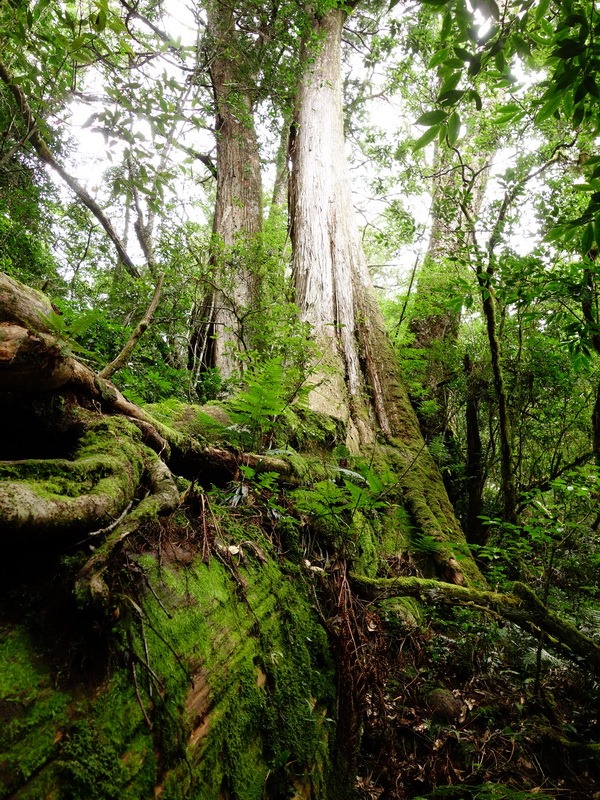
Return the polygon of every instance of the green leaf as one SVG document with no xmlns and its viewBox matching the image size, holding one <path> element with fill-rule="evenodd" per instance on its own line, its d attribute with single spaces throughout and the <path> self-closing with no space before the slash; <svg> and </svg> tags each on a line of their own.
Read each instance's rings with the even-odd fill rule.
<svg viewBox="0 0 600 800">
<path fill-rule="evenodd" d="M 574 109 L 574 105 L 573 92 L 569 89 L 563 93 L 563 98 L 562 107 L 565 115 L 569 120 L 573 115 Z"/>
<path fill-rule="evenodd" d="M 595 240 L 595 236 L 594 227 L 590 221 L 586 226 L 583 232 L 581 244 L 581 249 L 583 254 L 587 254 L 590 250 Z"/>
<path fill-rule="evenodd" d="M 550 0 L 540 0 L 536 9 L 534 18 L 536 22 L 538 22 L 545 17 L 548 10 L 550 4 Z"/>
<path fill-rule="evenodd" d="M 455 110 L 451 115 L 448 121 L 448 141 L 452 147 L 458 140 L 460 133 L 461 123 L 459 115 Z"/>
<path fill-rule="evenodd" d="M 448 11 L 445 12 L 444 17 L 440 34 L 441 41 L 445 41 L 450 34 L 452 27 L 453 18 L 452 14 Z"/>
<path fill-rule="evenodd" d="M 478 74 L 481 70 L 482 65 L 481 62 L 481 55 L 479 54 L 474 56 L 470 64 L 468 71 L 468 75 L 474 76 Z"/>
<path fill-rule="evenodd" d="M 472 53 L 466 49 L 458 46 L 455 46 L 453 49 L 457 56 L 464 62 L 470 62 L 474 57 Z"/>
<path fill-rule="evenodd" d="M 441 110 L 432 110 L 434 111 L 427 112 L 420 116 L 416 121 L 415 125 L 425 126 L 430 127 L 428 126 L 436 125 L 446 120 L 449 113 Z"/>
<path fill-rule="evenodd" d="M 500 126 L 505 125 L 509 123 L 516 123 L 520 121 L 524 118 L 526 111 L 520 111 L 516 113 L 512 113 L 504 115 L 498 115 L 494 120 L 495 124 Z"/>
<path fill-rule="evenodd" d="M 566 39 L 561 41 L 552 53 L 552 55 L 556 55 L 561 58 L 571 58 L 584 52 L 586 48 L 585 44 L 573 39 Z"/>
<path fill-rule="evenodd" d="M 495 54 L 494 59 L 496 67 L 500 73 L 503 73 L 505 69 L 507 64 L 505 55 L 503 50 L 500 50 Z"/>
<path fill-rule="evenodd" d="M 452 58 L 452 57 L 446 60 L 443 65 L 449 72 L 453 72 L 458 69 L 462 69 L 464 65 L 464 61 L 456 57 Z"/>
<path fill-rule="evenodd" d="M 529 34 L 531 39 L 537 44 L 543 47 L 549 47 L 554 43 L 552 38 L 545 37 L 537 31 L 533 30 Z"/>
<path fill-rule="evenodd" d="M 502 116 L 515 115 L 521 111 L 521 107 L 516 103 L 511 103 L 500 106 L 497 110 L 497 113 Z"/>
<path fill-rule="evenodd" d="M 593 221 L 594 235 L 594 242 L 596 247 L 600 248 L 600 215 L 596 215 Z"/>
<path fill-rule="evenodd" d="M 577 25 L 583 25 L 587 26 L 587 22 L 586 18 L 583 14 L 579 13 L 573 13 L 568 15 L 563 21 L 560 27 L 573 27 Z"/>
<path fill-rule="evenodd" d="M 573 184 L 573 188 L 577 191 L 589 193 L 600 191 L 600 179 L 592 179 L 585 183 L 577 183 Z"/>
<path fill-rule="evenodd" d="M 440 130 L 440 126 L 438 125 L 429 128 L 420 138 L 416 140 L 412 147 L 413 151 L 417 151 L 423 148 L 434 140 L 438 134 Z"/>
<path fill-rule="evenodd" d="M 450 106 L 455 104 L 462 98 L 465 93 L 465 90 L 458 90 L 454 89 L 446 92 L 438 97 L 438 102 L 442 105 Z"/>
<path fill-rule="evenodd" d="M 428 64 L 428 68 L 431 69 L 437 66 L 446 60 L 449 54 L 449 48 L 444 48 L 439 50 L 433 55 Z"/>
<path fill-rule="evenodd" d="M 537 113 L 535 117 L 535 122 L 538 124 L 551 117 L 561 104 L 563 99 L 563 98 L 561 93 L 555 93 L 546 101 Z"/>
<path fill-rule="evenodd" d="M 477 0 L 474 4 L 475 8 L 480 11 L 485 18 L 491 17 L 496 20 L 499 20 L 500 16 L 499 8 L 495 0 Z"/>
<path fill-rule="evenodd" d="M 460 72 L 455 72 L 446 78 L 442 84 L 439 91 L 439 95 L 438 99 L 443 95 L 449 91 L 454 90 L 460 81 L 462 76 Z"/>
<path fill-rule="evenodd" d="M 583 121 L 585 114 L 585 104 L 580 104 L 575 106 L 572 117 L 572 122 L 574 127 L 578 127 Z"/>
<path fill-rule="evenodd" d="M 523 37 L 515 34 L 512 38 L 517 54 L 523 58 L 527 58 L 531 55 L 530 48 L 528 44 Z"/>
<path fill-rule="evenodd" d="M 477 111 L 482 111 L 482 99 L 479 93 L 475 90 L 470 90 L 470 98 L 475 102 L 475 106 Z"/>
</svg>

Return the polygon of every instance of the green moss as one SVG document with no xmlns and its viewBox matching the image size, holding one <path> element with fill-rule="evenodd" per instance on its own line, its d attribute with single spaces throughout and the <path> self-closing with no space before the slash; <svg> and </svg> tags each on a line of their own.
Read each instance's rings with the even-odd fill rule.
<svg viewBox="0 0 600 800">
<path fill-rule="evenodd" d="M 164 798 L 218 798 L 222 787 L 234 797 L 250 800 L 264 797 L 266 783 L 277 796 L 286 796 L 295 782 L 311 781 L 323 786 L 329 757 L 329 708 L 333 702 L 333 674 L 327 639 L 301 586 L 294 585 L 274 560 L 258 560 L 249 548 L 243 561 L 212 559 L 209 565 L 199 561 L 184 569 L 163 565 L 150 553 L 136 558 L 139 566 L 153 588 L 138 599 L 124 594 L 115 612 L 118 616 L 111 637 L 128 657 L 113 663 L 111 677 L 98 686 L 64 693 L 47 686 L 47 667 L 29 659 L 29 640 L 25 631 L 16 630 L 6 639 L 1 657 L 3 699 L 8 700 L 13 688 L 32 712 L 26 724 L 22 714 L 16 715 L 11 734 L 17 743 L 15 751 L 3 741 L 3 775 L 11 763 L 15 766 L 13 778 L 1 796 L 17 792 L 19 797 L 79 800 L 139 799 L 152 797 L 157 783 L 162 785 Z M 136 665 L 139 701 L 132 682 L 132 665 Z M 155 729 L 147 730 L 139 699 Z M 196 689 L 206 706 L 194 706 Z M 260 540 L 261 552 L 269 552 L 269 542 Z M 207 735 L 194 738 L 206 721 Z M 310 777 L 316 763 L 323 771 Z"/>
<path fill-rule="evenodd" d="M 184 719 L 194 745 L 188 753 L 192 776 L 181 751 L 184 737 L 171 750 L 171 762 L 164 781 L 163 797 L 169 800 L 185 796 L 210 800 L 218 798 L 222 784 L 235 797 L 251 800 L 264 797 L 265 783 L 276 763 L 279 774 L 283 770 L 289 788 L 294 777 L 306 779 L 315 763 L 328 764 L 329 733 L 324 710 L 333 700 L 333 675 L 327 639 L 302 589 L 288 580 L 278 564 L 270 559 L 265 563 L 252 557 L 250 548 L 239 563 L 227 554 L 222 561 L 214 557 L 208 565 L 199 561 L 185 571 L 159 565 L 153 557 L 145 556 L 139 561 L 163 606 L 157 603 L 153 593 L 144 599 L 148 616 L 144 645 L 137 630 L 134 645 L 139 657 L 146 648 L 153 671 L 162 677 L 164 697 L 170 710 L 163 713 Z M 165 641 L 172 643 L 178 653 L 186 654 L 183 663 L 177 663 Z M 261 550 L 268 553 L 269 543 L 261 540 Z M 189 794 L 182 793 L 181 786 L 191 783 Z M 324 783 L 324 774 L 316 777 L 316 783 Z"/>
<path fill-rule="evenodd" d="M 119 757 L 119 749 L 85 719 L 72 725 L 61 747 L 60 759 L 58 763 L 62 778 L 66 786 L 65 795 L 71 800 L 119 800 L 124 780 L 124 768 Z"/>
<path fill-rule="evenodd" d="M 228 442 L 228 434 L 227 429 L 231 424 L 225 408 L 219 404 L 209 404 L 205 406 L 184 403 L 176 399 L 169 399 L 156 404 L 145 405 L 145 410 L 156 420 L 183 434 L 203 442 Z"/>
<path fill-rule="evenodd" d="M 406 510 L 400 505 L 394 503 L 390 503 L 382 515 L 382 521 L 380 539 L 380 551 L 383 557 L 394 555 L 405 552 L 409 549 L 409 544 L 414 533 L 414 528 L 410 517 Z"/>
<path fill-rule="evenodd" d="M 0 523 L 5 520 L 7 527 L 14 525 L 22 529 L 30 525 L 21 516 L 18 508 L 14 508 L 14 497 L 25 497 L 34 517 L 38 514 L 49 528 L 69 529 L 78 527 L 79 514 L 84 512 L 84 503 L 88 503 L 84 513 L 94 516 L 94 520 L 100 527 L 104 522 L 100 511 L 109 516 L 120 511 L 132 497 L 140 482 L 148 452 L 142 444 L 140 431 L 125 419 L 117 417 L 89 417 L 86 422 L 87 428 L 78 443 L 72 459 L 35 459 L 16 462 L 0 462 L 0 482 L 5 481 L 5 494 L 0 493 Z M 97 507 L 90 498 L 98 498 L 102 501 Z"/>
<path fill-rule="evenodd" d="M 32 777 L 35 773 L 54 754 L 56 733 L 66 719 L 68 696 L 54 687 L 49 676 L 47 667 L 36 653 L 26 629 L 18 626 L 0 636 L 0 715 L 2 722 L 0 729 L 0 797 L 7 797 Z"/>
<path fill-rule="evenodd" d="M 353 561 L 353 568 L 358 572 L 370 577 L 375 577 L 379 570 L 380 562 L 380 548 L 377 538 L 377 534 L 373 524 L 368 522 L 362 512 L 357 511 L 354 514 L 352 522 L 352 532 L 356 543 Z"/>
<path fill-rule="evenodd" d="M 396 632 L 402 636 L 406 636 L 406 628 L 414 628 L 422 624 L 424 618 L 423 607 L 421 603 L 413 598 L 406 597 L 402 598 L 393 598 L 380 601 L 378 605 L 380 613 L 386 624 L 387 631 L 392 634 Z"/>
<path fill-rule="evenodd" d="M 329 457 L 329 452 L 337 443 L 345 441 L 345 430 L 342 422 L 328 415 L 315 412 L 307 408 L 296 405 L 290 405 L 284 411 L 279 422 L 277 437 L 279 445 L 290 445 L 303 452 L 325 454 Z"/>
</svg>

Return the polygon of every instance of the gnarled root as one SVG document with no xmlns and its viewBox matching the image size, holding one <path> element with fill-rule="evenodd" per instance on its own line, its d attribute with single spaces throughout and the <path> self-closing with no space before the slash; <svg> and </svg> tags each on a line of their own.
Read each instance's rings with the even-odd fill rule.
<svg viewBox="0 0 600 800">
<path fill-rule="evenodd" d="M 118 517 L 133 499 L 141 483 L 148 452 L 137 429 L 121 417 L 104 417 L 79 410 L 77 416 L 79 423 L 84 421 L 85 431 L 79 440 L 72 458 L 33 459 L 0 462 L 0 527 L 6 537 L 18 535 L 21 541 L 28 538 L 36 539 L 85 533 L 109 524 Z"/>
<path fill-rule="evenodd" d="M 109 589 L 104 579 L 104 575 L 111 555 L 124 540 L 138 529 L 140 525 L 153 519 L 160 515 L 173 511 L 179 503 L 179 493 L 168 468 L 153 452 L 146 460 L 146 482 L 150 489 L 150 493 L 140 501 L 136 507 L 124 516 L 81 570 L 76 581 L 76 596 L 80 605 L 107 605 L 110 595 Z"/>
</svg>

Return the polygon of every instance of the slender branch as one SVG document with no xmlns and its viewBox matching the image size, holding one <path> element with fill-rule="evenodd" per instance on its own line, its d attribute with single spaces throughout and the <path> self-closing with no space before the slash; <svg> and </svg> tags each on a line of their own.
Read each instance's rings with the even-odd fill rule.
<svg viewBox="0 0 600 800">
<path fill-rule="evenodd" d="M 127 253 L 123 244 L 110 222 L 100 207 L 87 191 L 55 158 L 41 134 L 34 114 L 20 86 L 14 81 L 14 77 L 6 65 L 0 59 L 0 79 L 7 85 L 18 107 L 22 118 L 27 128 L 27 137 L 41 161 L 45 163 L 58 173 L 63 180 L 98 220 L 113 243 L 122 262 L 133 277 L 139 278 L 141 274 L 138 268 L 133 262 Z"/>
<path fill-rule="evenodd" d="M 121 4 L 127 11 L 129 17 L 139 20 L 144 24 L 160 39 L 169 46 L 169 49 L 173 52 L 181 55 L 182 48 L 168 33 L 157 26 L 147 17 L 139 12 L 133 5 L 125 0 L 120 0 Z"/>
<path fill-rule="evenodd" d="M 99 374 L 100 378 L 107 379 L 124 366 L 141 337 L 148 327 L 159 302 L 164 278 L 164 272 L 159 276 L 152 299 L 144 315 L 132 333 L 130 337 L 116 358 L 106 366 Z"/>
</svg>

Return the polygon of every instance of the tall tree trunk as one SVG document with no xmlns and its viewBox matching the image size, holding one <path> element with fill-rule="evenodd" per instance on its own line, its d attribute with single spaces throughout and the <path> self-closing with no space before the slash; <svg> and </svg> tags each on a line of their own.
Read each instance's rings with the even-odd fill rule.
<svg viewBox="0 0 600 800">
<path fill-rule="evenodd" d="M 359 238 L 352 202 L 349 173 L 344 153 L 343 120 L 340 69 L 341 33 L 346 13 L 339 8 L 314 21 L 314 44 L 304 52 L 305 67 L 300 86 L 291 149 L 290 208 L 296 300 L 303 320 L 310 324 L 323 353 L 308 400 L 311 406 L 345 422 L 348 446 L 356 451 L 375 442 L 376 433 L 383 433 L 392 445 L 389 454 L 418 532 L 440 543 L 433 557 L 438 574 L 448 574 L 451 581 L 480 580 L 479 572 L 467 555 L 463 534 L 455 518 L 439 472 L 424 443 L 419 426 L 402 381 L 396 355 L 386 331 L 373 290 Z"/>
<path fill-rule="evenodd" d="M 217 186 L 213 224 L 213 240 L 211 256 L 214 277 L 212 289 L 194 311 L 193 330 L 190 345 L 190 360 L 197 369 L 218 367 L 222 376 L 228 378 L 240 371 L 238 355 L 248 344 L 248 313 L 257 294 L 257 272 L 253 268 L 251 251 L 262 229 L 262 189 L 259 150 L 253 117 L 253 102 L 250 86 L 252 77 L 238 44 L 238 36 L 232 7 L 216 0 L 207 5 L 208 29 L 213 51 L 210 66 L 216 116 L 217 158 Z"/>
<path fill-rule="evenodd" d="M 426 557 L 433 559 L 432 572 L 449 575 L 451 583 L 477 582 L 481 578 L 466 548 L 464 536 L 454 516 L 438 470 L 426 448 L 400 376 L 396 355 L 386 332 L 373 290 L 358 234 L 345 155 L 340 58 L 342 29 L 347 14 L 337 7 L 314 21 L 310 46 L 305 47 L 304 64 L 291 139 L 290 215 L 296 300 L 302 319 L 309 323 L 323 354 L 308 399 L 313 409 L 341 419 L 346 425 L 348 447 L 355 451 L 374 444 L 377 433 L 383 433 L 391 446 L 381 449 L 397 476 L 395 486 L 406 502 L 415 528 L 415 552 L 421 542 L 436 541 Z M 342 760 L 338 765 L 340 775 L 353 775 L 362 722 L 360 701 L 340 703 L 338 727 L 338 752 Z M 344 661 L 339 670 L 339 697 L 349 698 L 360 683 L 351 665 Z M 339 797 L 350 797 L 351 787 L 340 781 Z M 345 653 L 343 637 L 339 645 Z"/>
<path fill-rule="evenodd" d="M 341 33 L 346 14 L 340 9 L 333 9 L 313 24 L 319 43 L 308 46 L 304 55 L 306 67 L 301 82 L 290 144 L 292 171 L 290 182 L 290 212 L 296 299 L 302 319 L 310 324 L 324 354 L 320 373 L 315 380 L 310 399 L 313 408 L 340 418 L 348 425 L 350 443 L 356 446 L 372 440 L 375 420 L 386 434 L 393 431 L 382 372 L 396 369 L 388 361 L 393 357 L 372 292 L 371 282 L 358 237 L 358 228 L 353 209 L 349 175 L 345 157 L 340 66 Z M 381 340 L 383 349 L 375 353 L 373 347 Z"/>
</svg>

